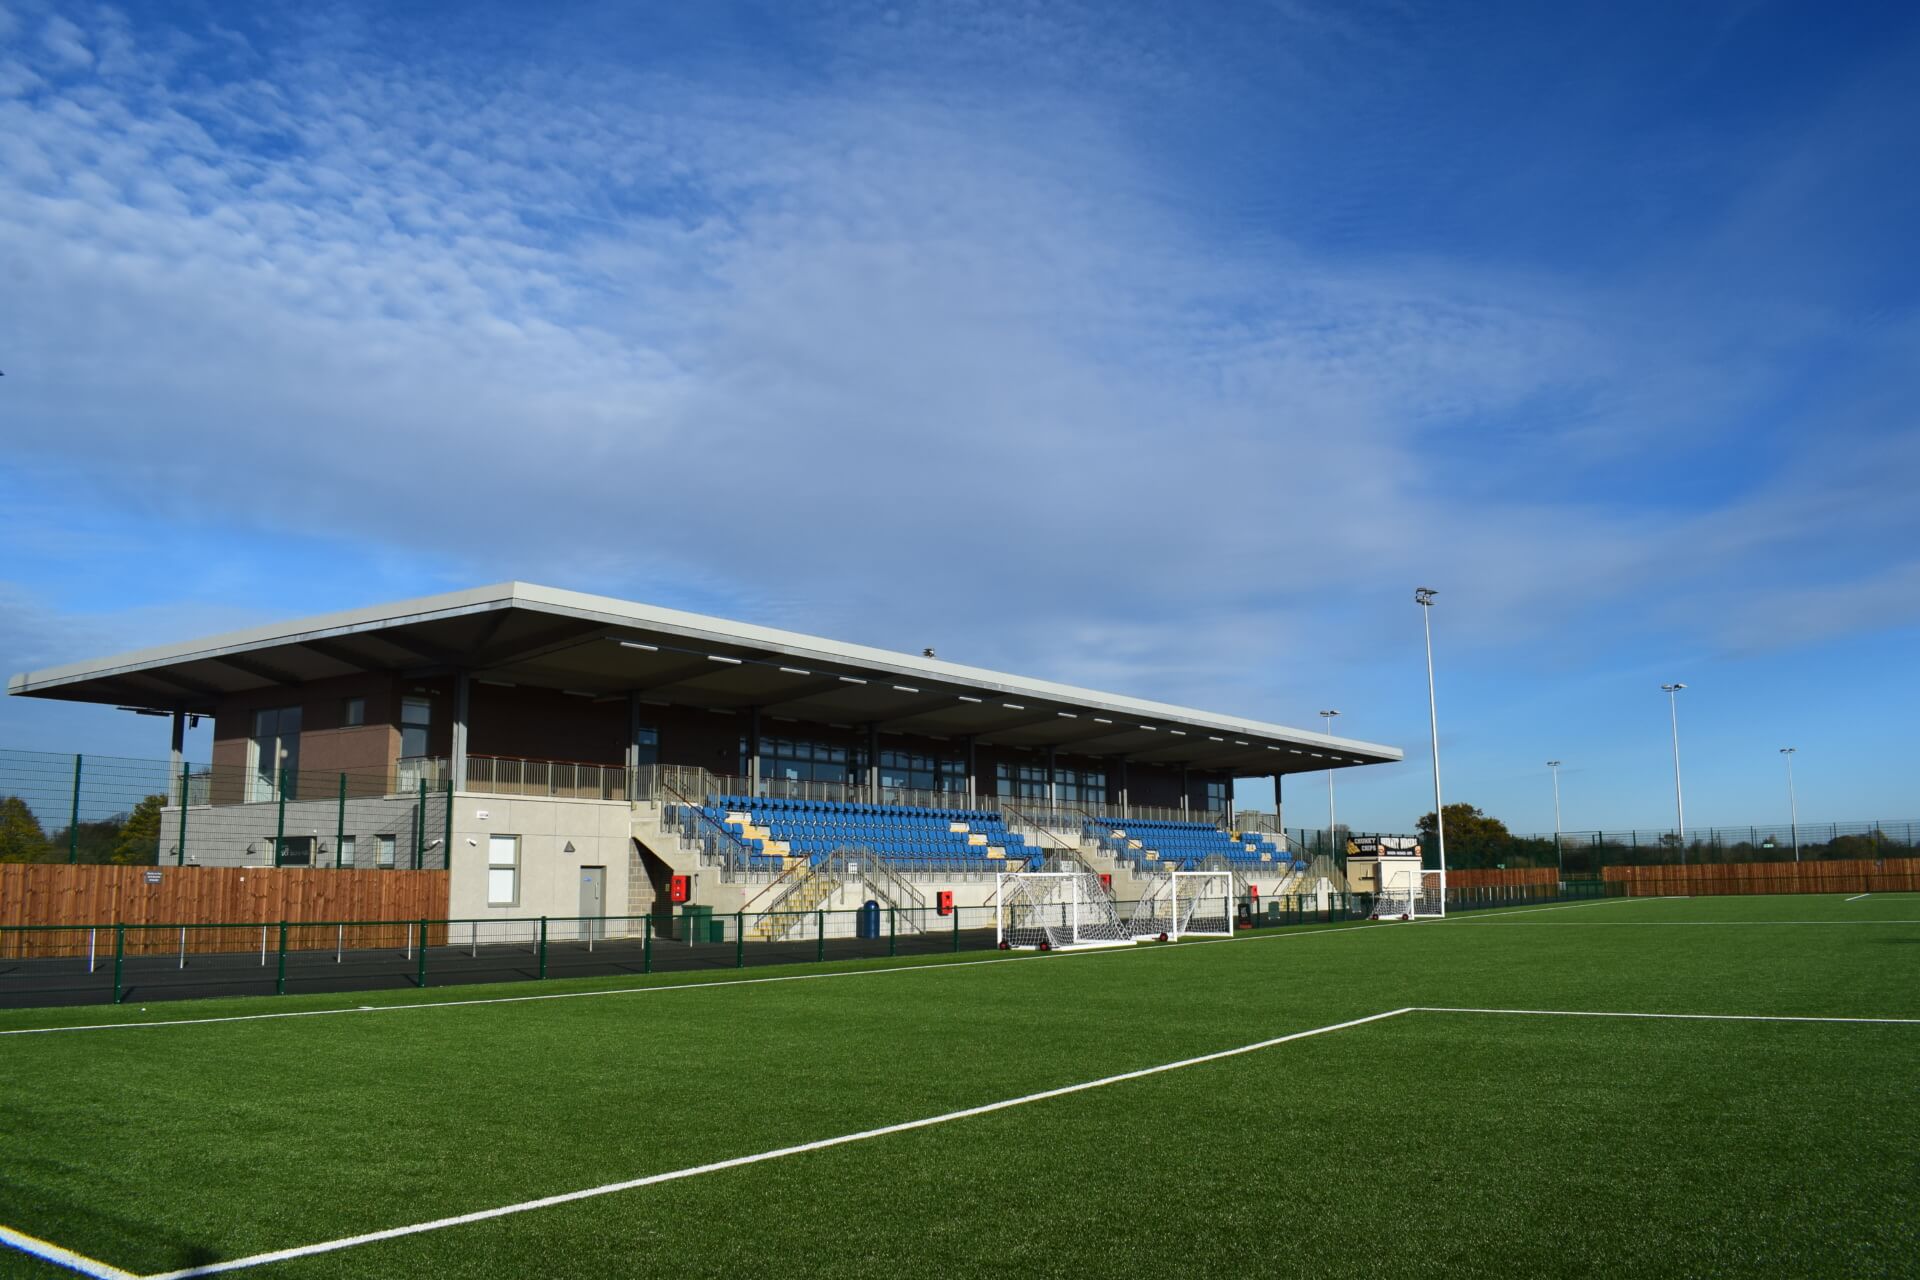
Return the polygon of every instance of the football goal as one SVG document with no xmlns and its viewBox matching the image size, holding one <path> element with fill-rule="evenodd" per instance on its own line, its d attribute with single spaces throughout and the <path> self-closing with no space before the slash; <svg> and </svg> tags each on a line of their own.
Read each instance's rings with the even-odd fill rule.
<svg viewBox="0 0 1920 1280">
<path fill-rule="evenodd" d="M 1086 870 L 1052 870 L 1004 873 L 996 877 L 995 911 L 996 941 L 1002 949 L 1057 950 L 1122 945 L 1132 941 L 1098 875 Z"/>
<path fill-rule="evenodd" d="M 1410 867 L 1404 870 L 1382 870 L 1380 887 L 1370 918 L 1389 920 L 1406 920 L 1444 917 L 1445 872 L 1438 870 L 1424 870 Z"/>
<path fill-rule="evenodd" d="M 1230 871 L 1175 871 L 1155 879 L 1134 908 L 1127 925 L 1128 934 L 1134 941 L 1175 940 L 1188 935 L 1229 936 L 1233 932 L 1232 909 L 1234 878 Z"/>
</svg>

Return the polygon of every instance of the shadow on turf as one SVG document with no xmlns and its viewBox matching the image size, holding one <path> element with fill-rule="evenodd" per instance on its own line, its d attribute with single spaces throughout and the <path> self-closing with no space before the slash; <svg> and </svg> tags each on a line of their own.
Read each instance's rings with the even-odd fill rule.
<svg viewBox="0 0 1920 1280">
<path fill-rule="evenodd" d="M 82 1199 L 43 1194 L 16 1199 L 9 1195 L 5 1211 L 12 1225 L 73 1248 L 74 1241 L 84 1239 L 91 1251 L 122 1257 L 144 1248 L 157 1248 L 163 1257 L 172 1259 L 166 1269 L 184 1269 L 217 1262 L 221 1255 L 211 1246 L 168 1233 L 149 1220 L 129 1218 L 104 1209 L 100 1201 L 112 1198 L 114 1188 L 102 1188 Z M 67 1170 L 63 1163 L 44 1159 L 28 1160 L 15 1164 L 57 1173 Z M 40 1222 L 59 1222 L 58 1231 L 42 1232 L 35 1228 Z M 15 1256 L 0 1250 L 0 1257 Z M 16 1191 L 20 1181 L 11 1179 Z"/>
</svg>

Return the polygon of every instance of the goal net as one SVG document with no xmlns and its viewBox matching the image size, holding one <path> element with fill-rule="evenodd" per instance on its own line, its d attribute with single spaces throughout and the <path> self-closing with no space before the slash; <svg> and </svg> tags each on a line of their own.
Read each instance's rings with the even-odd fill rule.
<svg viewBox="0 0 1920 1280">
<path fill-rule="evenodd" d="M 1384 877 L 1371 914 L 1372 919 L 1404 920 L 1444 917 L 1444 872 L 1437 870 L 1409 870 L 1389 877 Z"/>
<path fill-rule="evenodd" d="M 1098 875 L 1088 871 L 1018 871 L 998 877 L 995 899 L 996 939 L 1001 948 L 1056 950 L 1128 944 L 1129 935 Z"/>
<path fill-rule="evenodd" d="M 1188 935 L 1224 936 L 1232 934 L 1232 903 L 1235 879 L 1230 871 L 1175 871 L 1155 879 L 1135 907 L 1127 924 L 1128 935 L 1135 940 L 1176 939 Z"/>
</svg>

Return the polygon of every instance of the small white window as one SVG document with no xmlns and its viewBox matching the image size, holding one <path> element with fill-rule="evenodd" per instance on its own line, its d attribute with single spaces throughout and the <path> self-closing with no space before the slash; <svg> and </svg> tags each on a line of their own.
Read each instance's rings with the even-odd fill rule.
<svg viewBox="0 0 1920 1280">
<path fill-rule="evenodd" d="M 396 842 L 396 837 L 391 834 L 376 835 L 376 851 L 377 867 L 390 870 L 394 865 Z"/>
<path fill-rule="evenodd" d="M 518 859 L 519 837 L 514 835 L 490 835 L 488 843 L 488 906 L 518 906 Z"/>
<path fill-rule="evenodd" d="M 353 727 L 365 725 L 365 700 L 362 696 L 343 699 L 341 721 L 342 727 Z"/>
<path fill-rule="evenodd" d="M 339 836 L 337 865 L 344 868 L 352 867 L 355 861 L 356 845 L 356 837 L 352 835 Z"/>
</svg>

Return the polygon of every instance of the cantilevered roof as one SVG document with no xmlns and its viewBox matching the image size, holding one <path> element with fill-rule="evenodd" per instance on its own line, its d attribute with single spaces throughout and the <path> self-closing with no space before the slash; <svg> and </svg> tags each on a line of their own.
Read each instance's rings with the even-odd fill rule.
<svg viewBox="0 0 1920 1280">
<path fill-rule="evenodd" d="M 368 672 L 392 672 L 418 677 L 463 670 L 477 680 L 556 689 L 599 697 L 632 694 L 643 701 L 719 709 L 759 707 L 764 715 L 833 724 L 877 724 L 881 731 L 955 737 L 975 734 L 980 743 L 1045 747 L 1143 762 L 1262 775 L 1401 760 L 1397 748 L 595 595 L 514 582 L 272 625 L 13 676 L 9 694 L 207 714 L 231 694 Z"/>
</svg>

